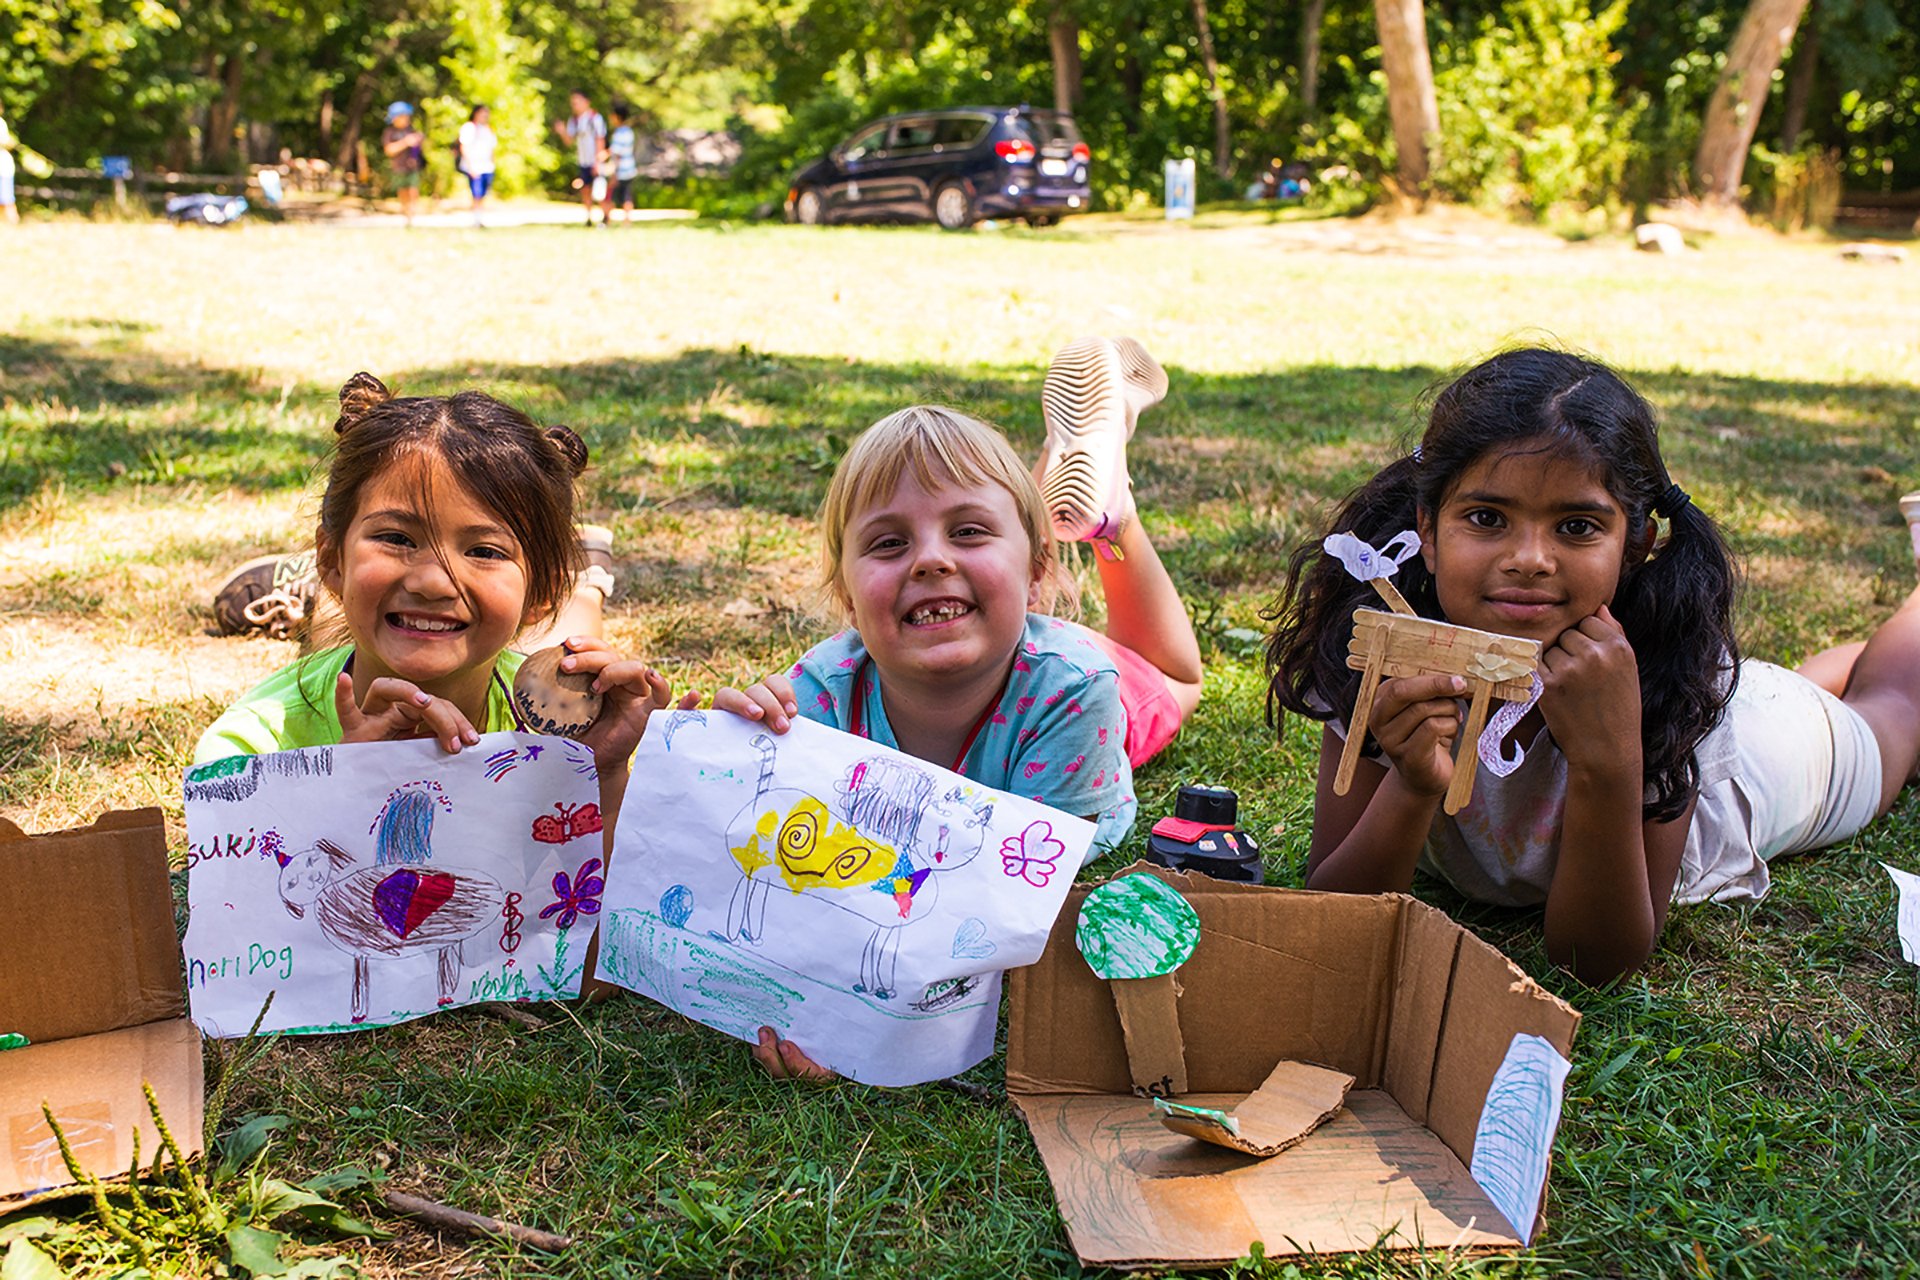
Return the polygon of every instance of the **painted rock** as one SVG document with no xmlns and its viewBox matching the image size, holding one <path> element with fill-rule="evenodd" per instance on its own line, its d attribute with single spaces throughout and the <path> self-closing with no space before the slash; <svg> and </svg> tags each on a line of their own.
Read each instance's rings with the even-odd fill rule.
<svg viewBox="0 0 1920 1280">
<path fill-rule="evenodd" d="M 512 696 L 513 707 L 528 731 L 576 739 L 589 728 L 600 712 L 604 697 L 591 689 L 593 677 L 585 673 L 564 673 L 558 665 L 567 652 L 563 646 L 555 646 L 530 655 L 521 666 L 515 680 Z"/>
</svg>

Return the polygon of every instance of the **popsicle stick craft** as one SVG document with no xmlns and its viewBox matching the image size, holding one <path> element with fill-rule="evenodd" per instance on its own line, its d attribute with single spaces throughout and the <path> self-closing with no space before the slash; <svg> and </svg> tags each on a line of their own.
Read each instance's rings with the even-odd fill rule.
<svg viewBox="0 0 1920 1280">
<path fill-rule="evenodd" d="M 1177 890 L 1151 873 L 1136 873 L 1109 882 L 1091 891 L 1083 903 L 1076 927 L 1076 943 L 1095 974 L 1108 980 L 1120 1021 L 1136 1091 L 1159 1098 L 1188 1091 L 1183 1039 L 1178 1023 L 1176 970 L 1191 957 L 1201 930 L 1197 913 Z"/>
<path fill-rule="evenodd" d="M 430 740 L 356 744 L 224 759 L 190 769 L 185 776 L 190 918 L 184 946 L 192 1017 L 209 1036 L 244 1035 L 269 992 L 276 994 L 263 1031 L 327 1032 L 390 1024 L 477 1000 L 536 1000 L 576 995 L 604 884 L 597 773 L 587 748 L 561 739 L 498 733 L 453 756 Z"/>
<path fill-rule="evenodd" d="M 1429 675 L 1456 675 L 1466 679 L 1470 700 L 1468 716 L 1444 805 L 1445 813 L 1455 814 L 1470 800 L 1477 762 L 1504 777 L 1524 762 L 1524 751 L 1516 747 L 1512 758 L 1501 755 L 1500 740 L 1536 702 L 1542 690 L 1537 671 L 1541 648 L 1537 641 L 1476 630 L 1417 616 L 1388 578 L 1418 547 L 1417 535 L 1407 530 L 1378 551 L 1351 534 L 1331 534 L 1322 545 L 1354 576 L 1371 584 L 1394 611 L 1356 609 L 1347 665 L 1363 674 L 1333 786 L 1338 796 L 1349 792 L 1381 678 Z M 1506 704 L 1489 722 L 1490 707 L 1495 698 Z"/>
<path fill-rule="evenodd" d="M 815 722 L 800 720 L 777 740 L 746 719 L 723 713 L 676 712 L 655 719 L 638 752 L 623 812 L 652 817 L 620 824 L 597 973 L 727 1034 L 750 1041 L 769 1025 L 833 1071 L 871 1084 L 906 1085 L 954 1075 L 992 1054 L 1002 969 L 1036 961 L 1095 832 L 1094 825 Z"/>
</svg>

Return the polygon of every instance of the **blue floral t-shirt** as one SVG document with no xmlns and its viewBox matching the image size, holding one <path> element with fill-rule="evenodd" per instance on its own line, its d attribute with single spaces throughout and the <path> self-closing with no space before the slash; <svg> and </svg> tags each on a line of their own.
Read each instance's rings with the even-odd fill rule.
<svg viewBox="0 0 1920 1280">
<path fill-rule="evenodd" d="M 1098 828 L 1090 858 L 1118 844 L 1131 828 L 1137 807 L 1125 746 L 1126 720 L 1113 661 L 1084 626 L 1043 615 L 1029 613 L 1005 691 L 958 762 L 934 761 L 979 783 L 1033 799 L 1067 813 L 1096 819 Z M 880 678 L 857 632 L 849 628 L 810 649 L 790 670 L 799 715 L 849 732 L 857 722 L 864 737 L 900 750 L 886 713 Z M 864 704 L 857 712 L 853 701 L 858 688 Z"/>
</svg>

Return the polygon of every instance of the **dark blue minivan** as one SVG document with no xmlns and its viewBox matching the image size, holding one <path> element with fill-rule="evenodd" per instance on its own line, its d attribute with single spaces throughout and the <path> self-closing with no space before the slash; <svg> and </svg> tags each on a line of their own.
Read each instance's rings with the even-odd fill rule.
<svg viewBox="0 0 1920 1280">
<path fill-rule="evenodd" d="M 982 218 L 1019 217 L 1036 226 L 1052 225 L 1064 215 L 1090 208 L 1090 152 L 1069 115 L 1024 107 L 971 107 L 893 115 L 866 125 L 794 176 L 786 201 L 787 218 L 802 223 L 933 220 L 949 230 L 964 230 Z"/>
</svg>

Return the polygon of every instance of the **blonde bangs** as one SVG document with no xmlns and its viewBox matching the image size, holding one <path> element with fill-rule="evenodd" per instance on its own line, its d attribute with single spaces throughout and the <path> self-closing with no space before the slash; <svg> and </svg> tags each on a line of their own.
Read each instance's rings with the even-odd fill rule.
<svg viewBox="0 0 1920 1280">
<path fill-rule="evenodd" d="M 847 619 L 840 583 L 846 530 L 856 514 L 890 497 L 909 473 L 926 490 L 949 484 L 970 487 L 993 483 L 1011 493 L 1030 544 L 1033 579 L 1040 585 L 1040 612 L 1052 613 L 1062 600 L 1077 599 L 1077 590 L 1060 565 L 1041 495 L 1032 475 L 997 429 L 970 415 L 940 406 L 922 405 L 902 409 L 876 422 L 853 443 L 837 468 L 821 510 L 823 603 L 838 620 Z"/>
</svg>

